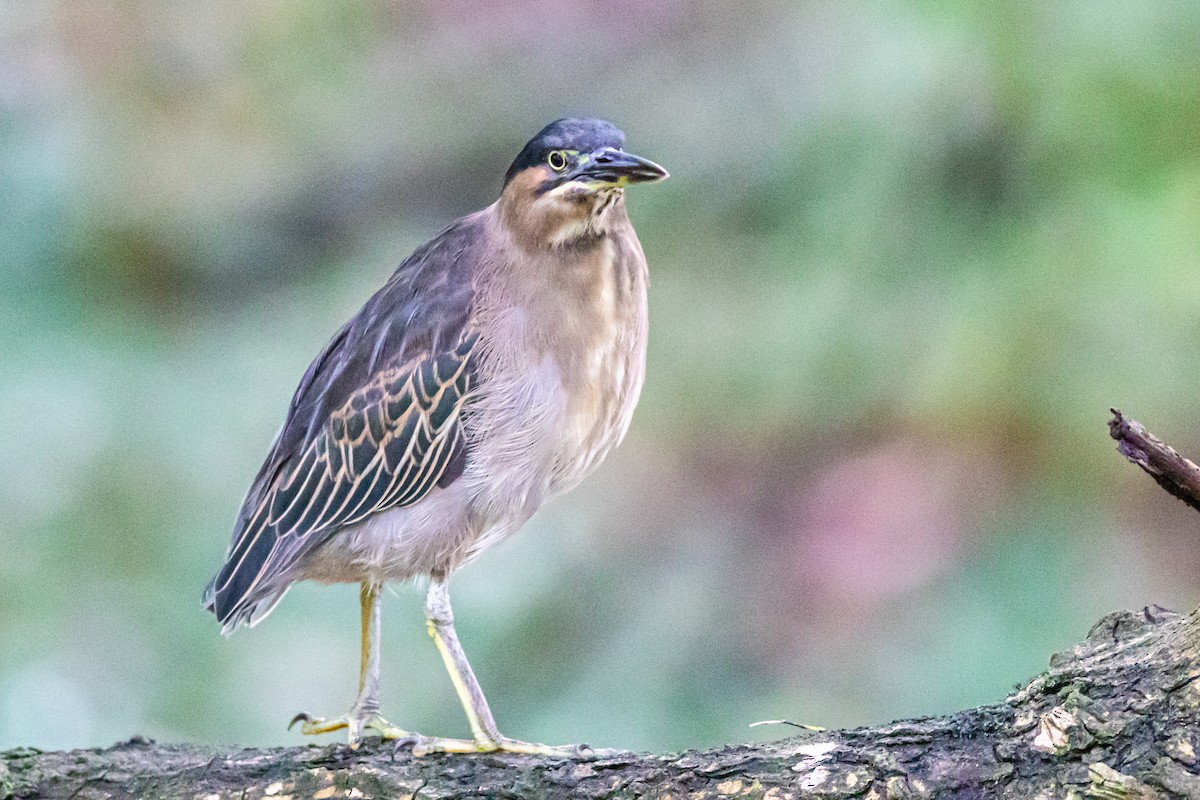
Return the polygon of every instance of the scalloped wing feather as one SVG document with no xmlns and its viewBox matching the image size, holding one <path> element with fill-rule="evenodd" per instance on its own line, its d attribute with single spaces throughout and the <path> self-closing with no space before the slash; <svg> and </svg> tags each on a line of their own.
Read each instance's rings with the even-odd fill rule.
<svg viewBox="0 0 1200 800">
<path fill-rule="evenodd" d="M 203 603 L 228 629 L 263 618 L 291 580 L 289 571 L 302 557 L 345 526 L 385 509 L 416 503 L 436 485 L 448 485 L 462 473 L 467 452 L 460 417 L 475 378 L 475 336 L 470 332 L 475 266 L 487 219 L 478 214 L 460 219 L 408 257 L 379 291 L 336 333 L 306 371 L 290 403 L 286 419 L 241 506 L 225 562 L 206 590 Z"/>
<path fill-rule="evenodd" d="M 248 620 L 265 592 L 269 596 L 280 590 L 272 578 L 283 575 L 305 555 L 340 528 L 359 522 L 374 513 L 419 502 L 439 482 L 455 479 L 464 445 L 460 416 L 473 388 L 475 336 L 468 336 L 452 351 L 382 372 L 330 415 L 327 425 L 290 469 L 281 474 L 248 518 L 211 590 L 220 621 L 230 627 Z"/>
</svg>

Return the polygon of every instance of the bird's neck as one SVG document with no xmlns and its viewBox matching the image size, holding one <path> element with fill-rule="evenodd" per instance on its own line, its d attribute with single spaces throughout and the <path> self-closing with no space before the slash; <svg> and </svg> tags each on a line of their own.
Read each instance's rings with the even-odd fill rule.
<svg viewBox="0 0 1200 800">
<path fill-rule="evenodd" d="M 505 193 L 497 202 L 495 208 L 499 220 L 515 244 L 529 253 L 569 249 L 586 249 L 600 246 L 604 239 L 629 223 L 625 208 L 623 191 L 618 188 L 604 192 L 548 193 L 530 202 L 528 197 Z"/>
<path fill-rule="evenodd" d="M 645 260 L 635 234 L 622 207 L 611 209 L 610 228 L 602 235 L 578 238 L 569 246 L 527 248 L 504 219 L 501 207 L 493 207 L 494 241 L 503 242 L 486 264 L 481 264 L 477 302 L 484 314 L 495 315 L 512 334 L 534 342 L 569 341 L 574 337 L 603 336 L 602 330 L 609 326 L 644 325 L 646 289 L 647 280 Z"/>
</svg>

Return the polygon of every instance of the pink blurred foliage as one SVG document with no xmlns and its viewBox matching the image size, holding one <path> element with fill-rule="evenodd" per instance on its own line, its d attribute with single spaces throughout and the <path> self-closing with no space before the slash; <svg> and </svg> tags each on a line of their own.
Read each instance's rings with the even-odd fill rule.
<svg viewBox="0 0 1200 800">
<path fill-rule="evenodd" d="M 836 620 L 836 628 L 846 633 L 907 594 L 948 575 L 972 553 L 983 518 L 1000 507 L 1010 490 L 1011 475 L 1001 466 L 965 449 L 962 442 L 934 442 L 929 434 L 903 433 L 868 449 L 848 441 L 761 449 L 751 462 L 732 452 L 717 456 L 710 451 L 699 468 L 735 530 L 748 587 L 747 606 L 756 622 L 750 635 L 756 646 L 783 656 L 811 634 L 819 619 Z"/>
<path fill-rule="evenodd" d="M 783 509 L 785 575 L 798 591 L 839 607 L 844 613 L 865 614 L 897 595 L 913 590 L 955 567 L 969 547 L 968 536 L 982 510 L 998 501 L 997 487 L 986 482 L 994 479 L 967 454 L 915 438 L 894 439 L 862 455 L 851 455 L 827 467 L 815 481 L 796 487 Z"/>
</svg>

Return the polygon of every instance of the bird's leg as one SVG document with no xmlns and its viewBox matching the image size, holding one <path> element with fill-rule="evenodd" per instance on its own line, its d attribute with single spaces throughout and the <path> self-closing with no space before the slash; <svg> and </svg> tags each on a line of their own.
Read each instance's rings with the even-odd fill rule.
<svg viewBox="0 0 1200 800">
<path fill-rule="evenodd" d="M 556 747 L 519 741 L 502 736 L 499 732 L 485 697 L 456 635 L 446 579 L 435 575 L 431 580 L 426 599 L 425 609 L 428 631 L 444 661 L 452 683 L 465 711 L 472 732 L 473 740 L 418 737 L 414 745 L 414 753 L 418 755 L 431 752 L 454 752 L 461 753 L 498 751 L 569 758 L 594 757 L 598 753 L 585 745 Z"/>
<path fill-rule="evenodd" d="M 435 578 L 430 582 L 425 607 L 428 633 L 433 640 L 442 658 L 456 692 L 464 708 L 475 742 L 482 745 L 497 744 L 501 738 L 488 704 L 458 639 L 453 623 L 453 616 L 446 582 Z"/>
<path fill-rule="evenodd" d="M 310 717 L 303 713 L 296 716 L 291 723 L 302 721 L 301 733 L 312 735 L 321 734 L 347 728 L 350 747 L 357 747 L 365 730 L 374 731 L 386 739 L 408 738 L 411 734 L 390 724 L 379 715 L 380 655 L 381 627 L 380 621 L 381 584 L 364 581 L 360 589 L 361 621 L 361 659 L 359 689 L 355 704 L 347 714 L 331 720 Z"/>
</svg>

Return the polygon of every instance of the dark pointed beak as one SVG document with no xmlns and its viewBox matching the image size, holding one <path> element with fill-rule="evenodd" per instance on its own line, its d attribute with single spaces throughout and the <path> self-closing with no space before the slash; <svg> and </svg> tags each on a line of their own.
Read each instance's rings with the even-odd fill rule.
<svg viewBox="0 0 1200 800">
<path fill-rule="evenodd" d="M 663 167 L 647 159 L 613 148 L 603 148 L 592 153 L 567 176 L 569 180 L 580 180 L 619 187 L 635 183 L 654 182 L 666 179 L 670 175 Z"/>
</svg>

